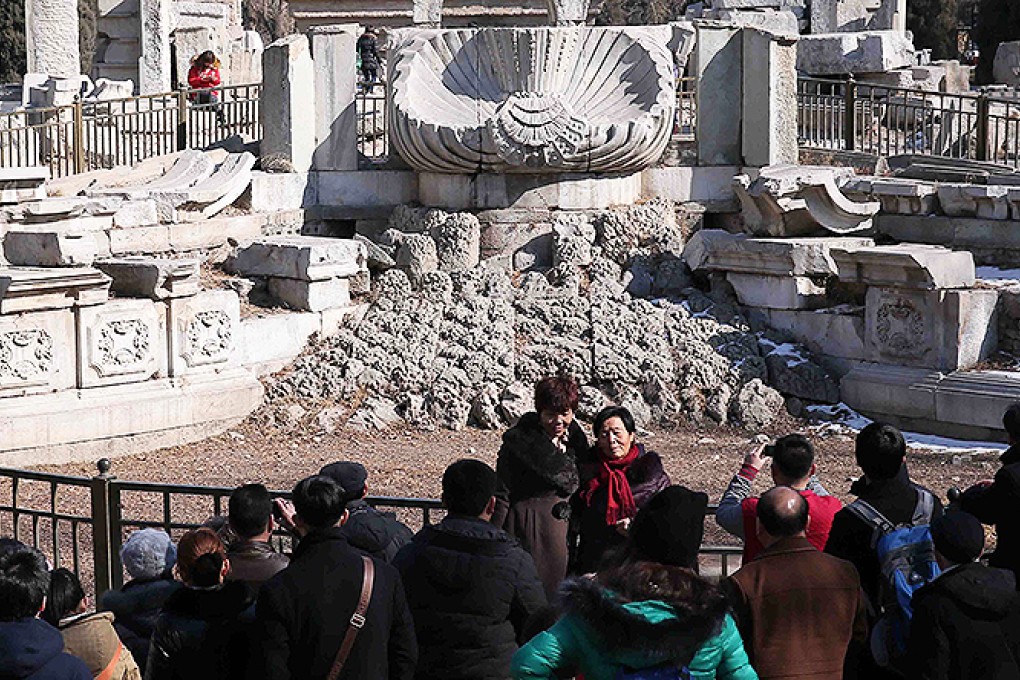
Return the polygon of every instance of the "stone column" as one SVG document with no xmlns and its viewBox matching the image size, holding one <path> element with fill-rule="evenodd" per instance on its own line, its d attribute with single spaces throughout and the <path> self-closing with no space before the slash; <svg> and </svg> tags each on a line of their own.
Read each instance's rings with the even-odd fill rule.
<svg viewBox="0 0 1020 680">
<path fill-rule="evenodd" d="M 38 73 L 60 78 L 70 78 L 80 74 L 79 28 L 77 0 L 25 0 L 27 67 L 28 73 Z"/>
<path fill-rule="evenodd" d="M 739 26 L 727 23 L 707 20 L 695 22 L 697 40 L 694 51 L 694 73 L 697 78 L 697 148 L 699 165 L 714 166 L 741 165 L 742 71 L 743 50 Z"/>
<path fill-rule="evenodd" d="M 796 82 L 797 38 L 777 35 L 752 28 L 745 28 L 742 32 L 743 43 L 742 144 L 743 166 L 761 167 L 782 163 L 796 164 L 798 160 Z"/>
<path fill-rule="evenodd" d="M 139 0 L 139 11 L 141 23 L 139 70 L 139 93 L 150 94 L 169 91 L 174 87 L 171 82 L 170 25 L 170 0 Z M 181 76 L 186 79 L 186 73 Z"/>
<path fill-rule="evenodd" d="M 443 4 L 442 0 L 413 0 L 412 22 L 415 26 L 423 28 L 440 28 L 442 19 L 442 12 Z"/>
<path fill-rule="evenodd" d="M 300 34 L 291 34 L 269 45 L 263 53 L 263 86 L 260 112 L 263 128 L 261 147 L 262 157 L 272 156 L 290 162 L 296 172 L 307 172 L 311 166 L 316 144 L 316 100 L 314 66 L 307 37 Z"/>
<path fill-rule="evenodd" d="M 312 27 L 308 32 L 315 72 L 315 148 L 313 164 L 315 170 L 358 170 L 357 134 L 357 116 L 355 98 L 357 78 L 356 71 L 357 41 L 360 27 L 356 24 L 345 24 Z"/>
</svg>

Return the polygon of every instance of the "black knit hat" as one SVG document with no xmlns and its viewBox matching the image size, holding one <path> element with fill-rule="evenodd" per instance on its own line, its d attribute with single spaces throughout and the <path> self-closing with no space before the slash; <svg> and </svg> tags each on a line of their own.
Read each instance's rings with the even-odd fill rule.
<svg viewBox="0 0 1020 680">
<path fill-rule="evenodd" d="M 329 477 L 342 486 L 349 501 L 359 498 L 364 491 L 367 475 L 367 471 L 364 466 L 359 463 L 346 461 L 332 463 L 325 466 L 320 470 L 319 474 Z"/>
<path fill-rule="evenodd" d="M 976 560 L 983 553 L 985 542 L 985 537 L 982 525 L 973 515 L 960 511 L 952 511 L 932 521 L 930 527 L 935 549 L 951 562 L 958 564 L 964 564 Z"/>
<path fill-rule="evenodd" d="M 651 498 L 639 511 L 630 528 L 630 539 L 633 551 L 639 559 L 675 566 L 697 568 L 698 555 L 704 532 L 704 523 L 708 502 L 707 494 L 690 490 L 682 486 L 677 485 L 668 487 Z"/>
</svg>

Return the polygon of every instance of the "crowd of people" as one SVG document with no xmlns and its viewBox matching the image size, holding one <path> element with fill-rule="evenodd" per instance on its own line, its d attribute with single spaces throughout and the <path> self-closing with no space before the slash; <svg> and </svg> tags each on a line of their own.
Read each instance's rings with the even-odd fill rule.
<svg viewBox="0 0 1020 680">
<path fill-rule="evenodd" d="M 0 538 L 0 678 L 133 680 L 254 678 L 281 679 L 676 679 L 831 678 L 1020 679 L 1020 406 L 1011 406 L 1002 419 L 1011 444 L 994 479 L 971 487 L 950 508 L 908 476 L 903 436 L 891 425 L 872 423 L 858 434 L 854 453 L 862 474 L 849 490 L 857 499 L 845 506 L 818 481 L 812 442 L 797 433 L 751 449 L 717 505 L 716 522 L 744 543 L 742 567 L 720 581 L 699 574 L 699 558 L 709 497 L 671 482 L 658 455 L 639 442 L 633 416 L 620 406 L 607 407 L 594 418 L 592 446 L 575 418 L 579 389 L 570 378 L 553 377 L 535 385 L 535 409 L 504 434 L 495 469 L 480 460 L 462 459 L 447 467 L 441 482 L 445 519 L 414 534 L 392 515 L 367 504 L 368 474 L 359 462 L 336 461 L 295 485 L 291 501 L 275 500 L 261 483 L 238 486 L 229 499 L 227 515 L 186 533 L 175 543 L 160 529 L 137 530 L 124 541 L 120 557 L 130 580 L 102 597 L 94 610 L 74 572 L 49 568 L 39 550 Z M 269 539 L 280 526 L 295 537 L 290 555 L 276 551 Z M 984 564 L 984 522 L 997 528 L 997 548 Z M 770 459 L 771 487 L 754 497 L 752 484 Z"/>
</svg>

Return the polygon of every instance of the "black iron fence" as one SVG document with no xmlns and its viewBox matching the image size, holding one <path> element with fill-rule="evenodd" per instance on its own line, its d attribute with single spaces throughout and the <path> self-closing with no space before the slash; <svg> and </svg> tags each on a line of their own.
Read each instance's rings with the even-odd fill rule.
<svg viewBox="0 0 1020 680">
<path fill-rule="evenodd" d="M 159 528 L 176 537 L 213 517 L 225 515 L 226 500 L 234 488 L 120 480 L 111 473 L 110 461 L 103 459 L 97 464 L 98 472 L 94 477 L 79 477 L 0 467 L 0 536 L 8 536 L 41 549 L 55 567 L 64 566 L 78 574 L 87 589 L 94 586 L 97 599 L 103 592 L 123 585 L 124 576 L 119 554 L 122 542 L 132 530 L 149 527 Z M 397 512 L 399 518 L 415 531 L 430 524 L 445 512 L 439 500 L 380 496 L 366 499 L 373 506 Z M 739 560 L 741 547 L 716 545 L 702 547 L 702 555 L 714 565 L 709 570 L 725 577 Z M 274 539 L 286 550 L 291 539 L 287 534 L 280 532 Z M 289 491 L 273 491 L 275 497 L 290 498 Z"/>
<path fill-rule="evenodd" d="M 188 148 L 205 148 L 230 136 L 238 135 L 247 140 L 261 139 L 259 104 L 262 86 L 258 83 L 215 87 L 203 90 L 185 89 L 174 92 L 98 101 L 78 101 L 65 106 L 26 109 L 0 114 L 0 167 L 47 166 L 54 177 L 58 177 L 122 165 L 132 165 L 144 159 Z"/>
<path fill-rule="evenodd" d="M 798 139 L 801 147 L 815 150 L 854 151 L 880 156 L 915 154 L 979 161 L 993 161 L 1020 168 L 1020 98 L 1013 98 L 1007 93 L 954 94 L 884 86 L 853 80 L 831 80 L 801 77 L 798 81 Z"/>
</svg>

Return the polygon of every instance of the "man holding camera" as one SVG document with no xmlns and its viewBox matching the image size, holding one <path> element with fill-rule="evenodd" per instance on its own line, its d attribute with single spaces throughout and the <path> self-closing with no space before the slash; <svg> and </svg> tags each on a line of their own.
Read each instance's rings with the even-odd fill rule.
<svg viewBox="0 0 1020 680">
<path fill-rule="evenodd" d="M 797 433 L 779 438 L 773 445 L 758 445 L 746 456 L 740 469 L 731 481 L 720 501 L 716 514 L 717 523 L 728 532 L 744 540 L 743 564 L 753 561 L 764 548 L 756 533 L 756 514 L 758 498 L 751 496 L 753 482 L 764 464 L 764 459 L 770 457 L 774 460 L 770 468 L 774 486 L 785 486 L 797 490 L 807 501 L 810 519 L 806 532 L 806 539 L 819 550 L 824 550 L 834 516 L 842 507 L 841 501 L 829 494 L 815 476 L 816 470 L 813 447 L 807 438 Z"/>
</svg>

